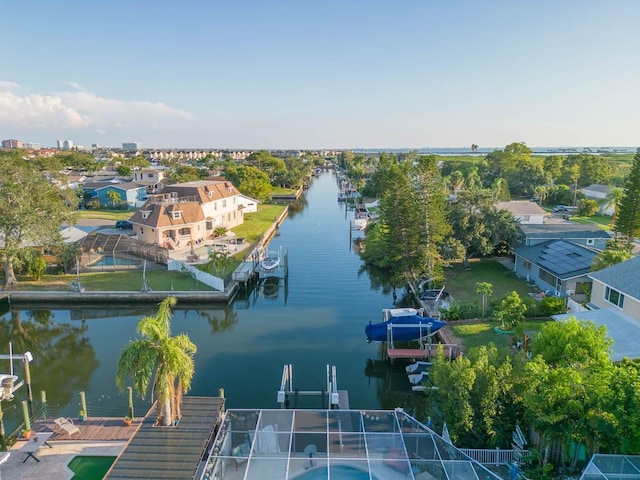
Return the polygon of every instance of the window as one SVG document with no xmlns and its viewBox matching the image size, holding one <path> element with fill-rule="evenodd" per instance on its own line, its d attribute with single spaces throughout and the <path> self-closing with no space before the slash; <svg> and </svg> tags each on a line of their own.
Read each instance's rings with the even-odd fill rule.
<svg viewBox="0 0 640 480">
<path fill-rule="evenodd" d="M 213 223 L 210 221 L 206 221 L 206 230 L 212 230 L 213 228 Z"/>
<path fill-rule="evenodd" d="M 522 235 L 518 233 L 517 235 L 516 233 L 516 241 L 520 243 L 522 243 Z"/>
<path fill-rule="evenodd" d="M 531 262 L 527 260 L 523 260 L 523 262 L 522 263 L 524 268 L 528 270 L 531 270 L 531 266 L 532 266 Z"/>
<path fill-rule="evenodd" d="M 557 279 L 555 276 L 548 272 L 544 270 L 540 269 L 539 272 L 539 278 L 543 281 L 553 286 L 557 284 Z"/>
<path fill-rule="evenodd" d="M 226 208 L 227 204 L 226 199 L 223 199 L 222 203 L 222 207 L 225 208 Z"/>
<path fill-rule="evenodd" d="M 619 307 L 619 308 L 623 308 L 624 304 L 624 294 L 616 290 L 606 286 L 604 297 L 608 302 L 613 304 Z"/>
<path fill-rule="evenodd" d="M 172 214 L 173 219 L 177 219 L 176 220 L 181 218 L 181 211 L 173 211 Z"/>
<path fill-rule="evenodd" d="M 587 239 L 586 240 L 586 245 L 593 245 L 595 244 L 595 240 L 591 238 Z"/>
</svg>

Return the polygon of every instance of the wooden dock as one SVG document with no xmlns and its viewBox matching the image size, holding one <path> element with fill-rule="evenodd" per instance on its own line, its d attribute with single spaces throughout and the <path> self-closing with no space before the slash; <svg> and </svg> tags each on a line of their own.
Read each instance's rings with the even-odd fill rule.
<svg viewBox="0 0 640 480">
<path fill-rule="evenodd" d="M 435 343 L 430 345 L 425 345 L 421 348 L 392 348 L 388 342 L 387 344 L 386 356 L 392 361 L 397 358 L 404 359 L 429 359 L 437 354 L 439 347 L 443 347 L 444 356 L 451 360 L 457 357 L 460 351 L 458 345 L 454 344 L 439 344 Z"/>
<path fill-rule="evenodd" d="M 55 432 L 49 441 L 129 441 L 134 435 L 142 423 L 142 418 L 135 418 L 131 426 L 124 425 L 123 417 L 89 417 L 83 421 L 79 421 L 75 419 L 71 419 L 81 431 L 70 436 L 54 423 L 54 418 L 43 419 L 32 422 L 32 429 L 38 432 L 45 432 L 50 431 Z"/>
</svg>

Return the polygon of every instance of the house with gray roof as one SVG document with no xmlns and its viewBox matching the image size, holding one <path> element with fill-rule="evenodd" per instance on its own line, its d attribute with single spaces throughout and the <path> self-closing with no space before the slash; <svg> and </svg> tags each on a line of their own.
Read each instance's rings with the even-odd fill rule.
<svg viewBox="0 0 640 480">
<path fill-rule="evenodd" d="M 616 362 L 628 358 L 634 360 L 640 358 L 640 311 L 640 257 L 635 257 L 629 260 L 589 274 L 592 281 L 591 299 L 588 305 L 592 310 L 582 312 L 561 314 L 552 316 L 555 320 L 564 321 L 572 317 L 593 323 L 598 326 L 604 326 L 607 331 L 607 336 L 614 340 L 610 355 L 611 360 Z"/>
<path fill-rule="evenodd" d="M 596 224 L 583 224 L 575 222 L 567 221 L 559 223 L 531 224 L 522 224 L 518 225 L 518 233 L 515 241 L 513 247 L 532 246 L 553 240 L 564 240 L 570 242 L 575 243 L 599 250 L 605 250 L 607 241 L 612 237 L 607 232 L 603 230 Z"/>
<path fill-rule="evenodd" d="M 528 282 L 534 282 L 542 291 L 550 291 L 556 295 L 562 295 L 585 294 L 589 289 L 591 281 L 588 275 L 594 258 L 598 254 L 597 250 L 575 243 L 562 240 L 551 240 L 531 246 L 521 247 L 514 249 L 515 259 L 515 272 L 522 277 L 526 278 Z"/>
<path fill-rule="evenodd" d="M 581 190 L 585 197 L 594 200 L 600 204 L 600 209 L 599 207 L 598 213 L 602 215 L 607 215 L 612 216 L 615 210 L 615 205 L 606 205 L 606 199 L 609 194 L 611 190 L 609 186 L 598 184 L 593 184 L 589 186 L 581 189 Z"/>
<path fill-rule="evenodd" d="M 526 201 L 520 201 L 498 202 L 496 206 L 498 210 L 506 210 L 512 213 L 516 221 L 517 221 L 521 224 L 543 224 L 545 217 L 548 214 L 536 203 L 528 200 Z"/>
<path fill-rule="evenodd" d="M 618 310 L 640 323 L 640 257 L 635 257 L 629 260 L 595 272 L 591 272 L 590 276 L 593 283 L 591 297 L 591 304 L 598 308 L 613 308 Z"/>
</svg>

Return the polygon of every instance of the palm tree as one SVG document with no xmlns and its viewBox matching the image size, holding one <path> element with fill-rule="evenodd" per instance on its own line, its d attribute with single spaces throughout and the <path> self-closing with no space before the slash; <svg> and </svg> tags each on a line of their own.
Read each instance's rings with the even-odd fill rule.
<svg viewBox="0 0 640 480">
<path fill-rule="evenodd" d="M 614 241 L 604 250 L 599 253 L 593 260 L 591 271 L 595 271 L 603 269 L 631 259 L 634 255 L 628 249 Z"/>
<path fill-rule="evenodd" d="M 492 296 L 493 292 L 493 285 L 488 282 L 476 282 L 476 293 L 477 293 L 482 295 L 482 319 L 484 319 L 485 315 L 486 301 L 487 297 Z"/>
<path fill-rule="evenodd" d="M 159 304 L 157 315 L 144 317 L 138 324 L 137 331 L 143 338 L 132 340 L 121 352 L 117 367 L 116 384 L 123 391 L 127 377 L 132 377 L 136 393 L 144 398 L 150 384 L 152 384 L 152 397 L 156 394 L 159 422 L 163 425 L 168 426 L 181 417 L 180 406 L 182 394 L 187 392 L 190 388 L 195 368 L 193 357 L 197 350 L 195 345 L 185 333 L 172 338 L 170 329 L 171 309 L 177 302 L 176 297 L 168 297 Z"/>
<path fill-rule="evenodd" d="M 609 192 L 601 206 L 603 212 L 613 206 L 613 213 L 612 213 L 610 225 L 615 225 L 615 221 L 619 203 L 623 196 L 624 192 L 623 188 L 617 187 L 612 187 Z"/>
</svg>

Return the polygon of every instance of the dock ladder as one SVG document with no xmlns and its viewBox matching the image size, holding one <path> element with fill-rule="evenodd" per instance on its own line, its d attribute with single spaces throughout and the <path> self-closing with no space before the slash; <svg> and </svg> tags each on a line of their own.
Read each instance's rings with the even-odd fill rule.
<svg viewBox="0 0 640 480">
<path fill-rule="evenodd" d="M 289 399 L 292 395 L 296 404 L 299 396 L 321 396 L 323 409 L 325 404 L 324 401 L 326 395 L 331 409 L 341 408 L 341 392 L 338 392 L 336 366 L 326 365 L 326 388 L 319 391 L 313 390 L 304 390 L 294 389 L 293 382 L 293 369 L 291 363 L 283 366 L 281 384 L 277 394 L 277 402 L 281 404 L 281 408 L 288 408 L 290 401 Z"/>
</svg>

